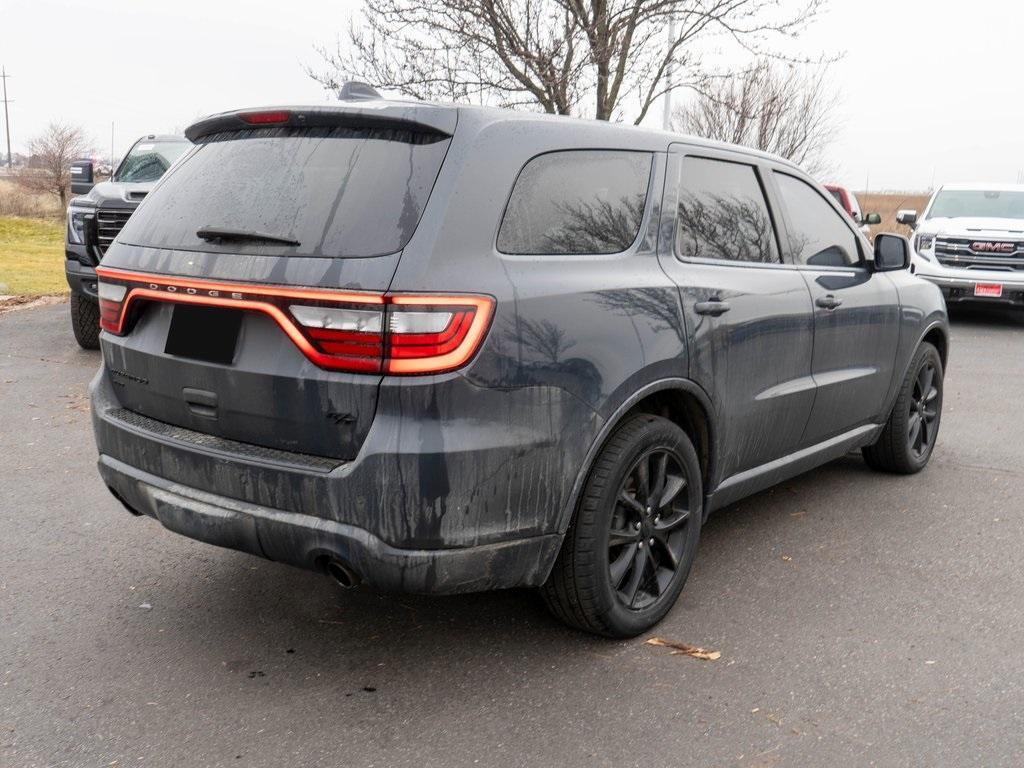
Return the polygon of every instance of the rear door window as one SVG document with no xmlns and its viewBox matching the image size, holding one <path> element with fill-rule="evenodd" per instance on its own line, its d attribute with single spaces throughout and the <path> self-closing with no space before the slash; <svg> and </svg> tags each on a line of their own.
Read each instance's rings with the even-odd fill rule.
<svg viewBox="0 0 1024 768">
<path fill-rule="evenodd" d="M 637 238 L 645 208 L 652 163 L 652 154 L 643 152 L 604 150 L 574 150 L 548 153 L 534 158 L 524 167 L 515 184 L 497 239 L 498 251 L 514 255 L 563 255 L 612 254 L 627 250 Z"/>
<path fill-rule="evenodd" d="M 809 184 L 790 175 L 776 172 L 775 176 L 787 214 L 790 258 L 797 264 L 822 267 L 846 267 L 859 264 L 861 259 L 856 236 L 848 224 L 849 218 L 839 214 L 816 189 Z"/>
<path fill-rule="evenodd" d="M 330 127 L 268 127 L 223 132 L 200 139 L 199 147 L 164 179 L 127 223 L 119 240 L 134 245 L 187 250 L 244 252 L 323 257 L 366 257 L 390 254 L 403 249 L 414 232 L 439 171 L 450 140 L 445 136 L 402 129 Z M 196 231 L 209 228 L 256 232 L 298 242 L 299 246 L 239 239 L 212 241 L 199 238 Z"/>
<path fill-rule="evenodd" d="M 682 164 L 678 206 L 677 253 L 681 258 L 718 260 L 735 262 L 776 263 L 780 261 L 776 234 L 759 178 L 753 165 L 696 157 L 686 157 Z"/>
</svg>

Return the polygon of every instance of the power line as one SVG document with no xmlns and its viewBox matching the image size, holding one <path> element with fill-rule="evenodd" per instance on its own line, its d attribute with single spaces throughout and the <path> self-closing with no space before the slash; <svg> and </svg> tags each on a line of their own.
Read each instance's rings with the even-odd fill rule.
<svg viewBox="0 0 1024 768">
<path fill-rule="evenodd" d="M 2 89 L 3 93 L 4 113 L 6 134 L 7 160 L 8 169 L 12 168 L 10 129 L 8 107 L 8 103 L 6 81 L 9 76 L 6 73 L 5 68 L 0 68 L 0 81 L 2 81 L 3 87 Z"/>
</svg>

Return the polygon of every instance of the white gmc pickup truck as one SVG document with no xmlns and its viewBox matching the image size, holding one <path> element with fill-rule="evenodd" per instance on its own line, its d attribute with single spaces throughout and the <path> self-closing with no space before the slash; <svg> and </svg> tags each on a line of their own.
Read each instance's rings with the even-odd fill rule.
<svg viewBox="0 0 1024 768">
<path fill-rule="evenodd" d="M 917 275 L 938 285 L 944 293 L 947 303 L 978 300 L 1024 305 L 1024 185 L 949 184 L 935 191 L 922 217 L 912 210 L 899 211 L 897 222 L 914 227 L 912 266 Z"/>
</svg>

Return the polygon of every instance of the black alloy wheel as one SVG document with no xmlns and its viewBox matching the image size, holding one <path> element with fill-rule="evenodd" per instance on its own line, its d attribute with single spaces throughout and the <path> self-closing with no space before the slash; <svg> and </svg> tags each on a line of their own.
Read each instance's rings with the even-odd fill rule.
<svg viewBox="0 0 1024 768">
<path fill-rule="evenodd" d="M 907 438 L 910 449 L 915 457 L 920 460 L 926 458 L 933 448 L 937 430 L 937 423 L 939 416 L 939 402 L 940 392 L 938 387 L 936 366 L 930 361 L 926 360 L 914 381 L 908 416 Z"/>
<path fill-rule="evenodd" d="M 669 449 L 659 448 L 647 452 L 636 461 L 621 485 L 610 526 L 608 542 L 609 579 L 621 603 L 632 611 L 649 607 L 665 594 L 679 570 L 691 517 L 686 491 L 687 481 L 681 457 Z"/>
<path fill-rule="evenodd" d="M 922 471 L 928 463 L 936 446 L 942 414 L 944 372 L 941 356 L 932 344 L 922 343 L 912 361 L 887 421 L 875 443 L 862 449 L 866 463 L 875 470 L 903 474 L 913 474 Z"/>
</svg>

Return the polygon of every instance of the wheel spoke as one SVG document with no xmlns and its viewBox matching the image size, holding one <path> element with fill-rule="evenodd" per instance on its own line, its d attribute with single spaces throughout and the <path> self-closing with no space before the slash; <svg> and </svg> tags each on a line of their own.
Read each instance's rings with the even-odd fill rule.
<svg viewBox="0 0 1024 768">
<path fill-rule="evenodd" d="M 632 563 L 638 551 L 638 546 L 635 544 L 625 548 L 610 566 L 610 574 L 612 586 L 615 590 L 619 590 L 629 569 L 630 564 Z"/>
<path fill-rule="evenodd" d="M 628 494 L 628 492 L 623 489 L 620 493 L 618 499 L 619 503 L 638 514 L 643 515 L 645 512 L 645 507 L 639 501 Z"/>
<path fill-rule="evenodd" d="M 640 538 L 640 531 L 631 526 L 625 529 L 612 529 L 609 534 L 609 547 L 616 547 L 637 542 Z"/>
<path fill-rule="evenodd" d="M 656 591 L 656 597 L 662 594 L 661 584 L 657 578 L 657 564 L 654 557 L 653 551 L 650 548 L 644 547 L 645 559 L 645 574 L 647 565 L 650 567 L 650 572 L 655 576 L 652 580 Z"/>
<path fill-rule="evenodd" d="M 650 496 L 650 487 L 649 464 L 646 456 L 639 463 L 636 468 L 637 482 L 637 498 L 647 500 Z"/>
<path fill-rule="evenodd" d="M 682 509 L 672 516 L 668 518 L 662 518 L 655 528 L 656 533 L 666 534 L 684 525 L 689 520 L 690 512 L 688 509 Z"/>
<path fill-rule="evenodd" d="M 923 417 L 921 418 L 920 443 L 919 449 L 922 453 L 928 446 L 930 441 L 930 426 L 928 420 Z"/>
<path fill-rule="evenodd" d="M 929 404 L 933 402 L 938 398 L 939 394 L 938 388 L 933 386 L 924 399 L 926 404 Z"/>
<path fill-rule="evenodd" d="M 667 479 L 665 486 L 660 496 L 656 501 L 657 508 L 662 509 L 669 507 L 686 487 L 686 482 L 684 478 L 680 476 L 670 475 Z"/>
<path fill-rule="evenodd" d="M 631 562 L 632 571 L 628 582 L 623 591 L 628 605 L 632 607 L 635 603 L 637 595 L 645 574 L 648 561 L 648 555 L 644 548 L 638 545 Z"/>
<path fill-rule="evenodd" d="M 653 470 L 651 480 L 651 490 L 648 500 L 648 504 L 655 507 L 664 493 L 668 477 L 668 455 L 662 452 L 652 455 L 651 459 L 653 466 Z"/>
<path fill-rule="evenodd" d="M 657 531 L 655 535 L 654 539 L 661 552 L 665 557 L 662 565 L 674 571 L 678 570 L 679 564 L 679 559 L 672 547 L 667 531 Z"/>
<path fill-rule="evenodd" d="M 931 391 L 933 383 L 935 371 L 933 365 L 926 365 L 922 370 L 918 378 L 920 390 L 919 390 L 922 396 Z"/>
<path fill-rule="evenodd" d="M 911 447 L 916 449 L 921 432 L 922 419 L 919 413 L 913 412 L 910 416 L 908 430 L 908 440 Z"/>
</svg>

